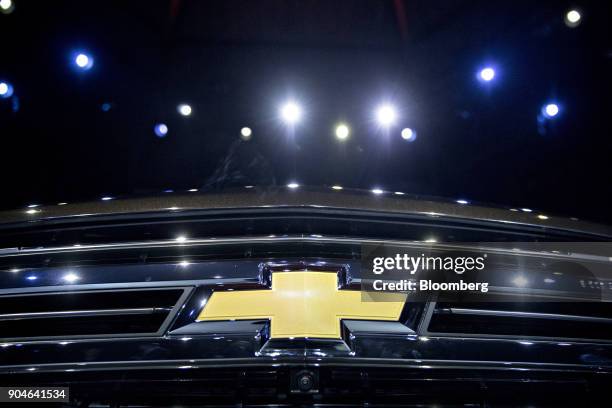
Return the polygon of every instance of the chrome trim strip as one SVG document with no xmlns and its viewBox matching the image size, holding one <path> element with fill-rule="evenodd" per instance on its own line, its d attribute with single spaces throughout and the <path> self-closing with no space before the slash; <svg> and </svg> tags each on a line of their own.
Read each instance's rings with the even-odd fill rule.
<svg viewBox="0 0 612 408">
<path fill-rule="evenodd" d="M 400 368 L 435 369 L 470 369 L 504 371 L 550 371 L 611 373 L 605 366 L 597 365 L 567 364 L 515 361 L 511 362 L 487 360 L 483 361 L 467 360 L 398 359 L 376 358 L 336 357 L 324 359 L 317 357 L 257 357 L 253 358 L 194 359 L 123 361 L 106 361 L 91 363 L 52 363 L 28 365 L 10 365 L 0 366 L 0 373 L 31 373 L 33 367 L 35 372 L 64 371 L 71 370 L 71 372 L 122 370 L 135 369 L 166 369 L 170 368 L 183 369 L 187 367 L 195 369 L 201 368 L 228 367 L 268 366 L 277 367 L 295 365 L 331 366 L 396 367 Z"/>
<path fill-rule="evenodd" d="M 0 248 L 0 257 L 5 257 L 34 254 L 44 254 L 58 252 L 77 252 L 122 249 L 156 248 L 165 247 L 210 246 L 239 244 L 276 243 L 280 242 L 287 243 L 334 243 L 360 245 L 364 244 L 375 245 L 410 246 L 420 248 L 433 248 L 440 249 L 482 251 L 505 254 L 546 257 L 560 259 L 577 259 L 612 263 L 611 256 L 574 253 L 559 253 L 548 251 L 539 251 L 477 246 L 443 243 L 430 243 L 422 241 L 411 241 L 350 238 L 343 237 L 299 236 L 260 236 L 258 237 L 244 237 L 189 239 L 183 242 L 172 240 L 142 241 L 122 243 L 54 247 L 44 248 Z"/>
<path fill-rule="evenodd" d="M 589 316 L 556 314 L 531 312 L 495 310 L 459 308 L 447 308 L 436 310 L 435 314 L 441 314 L 445 313 L 461 315 L 493 316 L 502 317 L 530 318 L 539 319 L 559 320 L 568 321 L 579 321 L 599 323 L 612 323 L 612 318 L 595 317 Z"/>
<path fill-rule="evenodd" d="M 91 316 L 123 315 L 142 314 L 153 314 L 157 313 L 170 312 L 173 308 L 129 308 L 127 309 L 109 309 L 87 310 L 56 311 L 52 312 L 13 313 L 9 314 L 0 314 L 0 321 L 25 319 L 48 318 L 76 317 Z"/>
</svg>

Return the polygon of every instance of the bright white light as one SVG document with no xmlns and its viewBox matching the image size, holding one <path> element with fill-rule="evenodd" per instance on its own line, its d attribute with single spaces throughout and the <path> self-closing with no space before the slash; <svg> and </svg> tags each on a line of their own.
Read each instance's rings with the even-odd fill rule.
<svg viewBox="0 0 612 408">
<path fill-rule="evenodd" d="M 252 134 L 252 132 L 251 128 L 247 127 L 243 127 L 240 132 L 243 139 L 245 139 L 245 140 L 250 138 Z"/>
<path fill-rule="evenodd" d="M 574 27 L 578 25 L 581 19 L 581 15 L 579 11 L 574 9 L 569 11 L 568 11 L 565 18 L 567 26 Z"/>
<path fill-rule="evenodd" d="M 293 102 L 287 102 L 282 106 L 280 111 L 281 117 L 285 123 L 291 125 L 299 122 L 302 116 L 302 109 L 297 103 Z"/>
<path fill-rule="evenodd" d="M 549 103 L 544 106 L 543 111 L 544 116 L 548 118 L 552 118 L 558 115 L 559 111 L 560 110 L 558 105 L 554 103 Z"/>
<path fill-rule="evenodd" d="M 414 141 L 416 138 L 416 132 L 415 132 L 410 128 L 403 128 L 401 132 L 401 137 L 405 140 L 410 141 Z"/>
<path fill-rule="evenodd" d="M 520 287 L 524 287 L 528 284 L 528 280 L 523 276 L 520 275 L 515 278 L 514 278 L 512 282 L 517 286 Z"/>
<path fill-rule="evenodd" d="M 175 241 L 181 243 L 183 243 L 187 241 L 187 237 L 185 236 L 179 236 L 175 238 Z"/>
<path fill-rule="evenodd" d="M 292 183 L 287 184 L 287 187 L 291 189 L 295 189 L 299 187 L 299 184 L 295 182 L 290 182 Z"/>
<path fill-rule="evenodd" d="M 545 278 L 544 281 L 546 283 L 555 283 L 555 280 L 550 278 Z"/>
<path fill-rule="evenodd" d="M 36 276 L 32 275 L 30 276 L 29 276 L 25 279 L 32 281 L 39 279 Z"/>
<path fill-rule="evenodd" d="M 159 123 L 154 126 L 154 132 L 157 137 L 162 138 L 166 136 L 168 132 L 168 128 L 166 124 L 162 123 Z"/>
<path fill-rule="evenodd" d="M 401 195 L 399 196 L 404 195 L 406 194 L 403 192 L 397 191 L 393 193 L 396 195 Z"/>
<path fill-rule="evenodd" d="M 437 239 L 432 237 L 433 238 L 428 238 L 423 242 L 428 243 L 436 243 L 438 242 Z"/>
<path fill-rule="evenodd" d="M 31 204 L 26 207 L 28 208 L 35 208 L 40 206 L 37 204 Z"/>
<path fill-rule="evenodd" d="M 482 80 L 488 82 L 492 80 L 495 76 L 495 72 L 493 68 L 489 67 L 486 67 L 480 71 L 479 75 Z"/>
<path fill-rule="evenodd" d="M 390 105 L 381 105 L 376 111 L 376 118 L 380 125 L 384 127 L 388 127 L 395 123 L 397 117 L 397 113 L 394 107 Z"/>
<path fill-rule="evenodd" d="M 371 190 L 371 192 L 377 195 L 383 194 L 384 192 L 383 190 L 378 188 L 375 188 Z"/>
<path fill-rule="evenodd" d="M 68 273 L 63 278 L 66 282 L 73 283 L 80 279 L 79 278 L 76 274 L 72 273 Z"/>
<path fill-rule="evenodd" d="M 9 10 L 12 6 L 13 5 L 12 0 L 0 0 L 0 10 L 1 8 L 4 12 L 5 11 Z"/>
<path fill-rule="evenodd" d="M 34 209 L 30 209 L 25 212 L 28 214 L 35 214 L 40 212 L 40 210 Z"/>
<path fill-rule="evenodd" d="M 17 268 L 13 268 L 9 270 L 11 271 L 10 272 L 16 273 L 20 271 L 21 270 Z"/>
<path fill-rule="evenodd" d="M 113 197 L 107 196 L 105 196 L 100 199 L 103 201 L 108 201 L 113 200 Z"/>
<path fill-rule="evenodd" d="M 177 111 L 183 116 L 190 116 L 192 113 L 192 108 L 190 105 L 186 104 L 179 104 L 177 107 Z"/>
<path fill-rule="evenodd" d="M 345 124 L 338 124 L 335 130 L 335 134 L 338 140 L 345 140 L 349 137 L 350 131 L 349 127 Z"/>
<path fill-rule="evenodd" d="M 199 190 L 195 188 L 191 188 L 193 189 L 189 189 L 188 192 L 196 192 Z"/>
<path fill-rule="evenodd" d="M 464 199 L 460 199 L 456 200 L 456 203 L 463 205 L 469 204 L 469 201 L 468 201 Z"/>
<path fill-rule="evenodd" d="M 186 267 L 190 265 L 191 264 L 187 261 L 182 261 L 178 264 L 182 267 Z"/>
<path fill-rule="evenodd" d="M 13 88 L 9 83 L 5 82 L 0 82 L 0 98 L 6 99 L 7 98 L 11 97 L 13 93 Z"/>
<path fill-rule="evenodd" d="M 541 214 L 536 217 L 542 220 L 546 220 L 550 218 L 549 217 L 545 215 Z"/>
<path fill-rule="evenodd" d="M 339 185 L 335 185 L 331 187 L 334 190 L 342 190 L 343 188 L 343 187 Z"/>
<path fill-rule="evenodd" d="M 63 206 L 69 204 L 66 202 L 61 202 L 56 205 L 60 206 Z"/>
<path fill-rule="evenodd" d="M 521 211 L 529 213 L 533 211 L 532 210 L 528 208 L 521 208 Z"/>
<path fill-rule="evenodd" d="M 85 70 L 86 70 L 90 69 L 93 65 L 93 59 L 91 56 L 84 53 L 80 53 L 75 56 L 74 62 L 78 68 Z"/>
</svg>

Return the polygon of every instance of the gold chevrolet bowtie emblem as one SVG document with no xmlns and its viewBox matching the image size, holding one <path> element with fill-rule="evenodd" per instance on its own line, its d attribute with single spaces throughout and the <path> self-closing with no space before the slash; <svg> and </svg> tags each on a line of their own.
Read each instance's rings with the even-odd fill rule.
<svg viewBox="0 0 612 408">
<path fill-rule="evenodd" d="M 328 272 L 275 272 L 272 276 L 272 288 L 264 290 L 222 291 L 214 291 L 196 321 L 242 320 L 269 319 L 271 326 L 271 338 L 309 337 L 314 338 L 341 338 L 340 319 L 398 321 L 404 304 L 405 295 L 400 296 L 398 301 L 382 302 L 362 302 L 360 290 L 338 290 L 337 274 Z"/>
</svg>

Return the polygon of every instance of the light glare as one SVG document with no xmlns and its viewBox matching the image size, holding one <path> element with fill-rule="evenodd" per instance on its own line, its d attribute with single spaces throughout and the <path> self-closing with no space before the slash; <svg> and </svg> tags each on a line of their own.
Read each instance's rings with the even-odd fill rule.
<svg viewBox="0 0 612 408">
<path fill-rule="evenodd" d="M 403 128 L 401 132 L 401 136 L 404 140 L 409 141 L 414 141 L 416 138 L 416 133 L 410 128 Z"/>
<path fill-rule="evenodd" d="M 580 12 L 578 10 L 572 9 L 566 13 L 565 20 L 566 24 L 570 27 L 575 27 L 580 24 L 581 16 Z"/>
<path fill-rule="evenodd" d="M 336 126 L 335 134 L 338 140 L 345 140 L 349 137 L 350 131 L 349 127 L 345 124 L 340 124 Z"/>
<path fill-rule="evenodd" d="M 168 128 L 166 124 L 162 123 L 157 123 L 154 128 L 154 132 L 157 137 L 162 138 L 166 136 L 168 132 Z"/>
<path fill-rule="evenodd" d="M 66 282 L 73 283 L 80 279 L 79 278 L 76 274 L 72 273 L 68 273 L 63 278 Z"/>
<path fill-rule="evenodd" d="M 302 116 L 302 109 L 297 103 L 293 102 L 288 102 L 282 106 L 280 111 L 282 120 L 286 123 L 290 125 L 295 124 L 299 122 Z"/>
<path fill-rule="evenodd" d="M 13 5 L 12 0 L 0 0 L 0 9 L 2 9 L 2 11 L 8 11 Z"/>
<path fill-rule="evenodd" d="M 528 280 L 523 276 L 517 276 L 517 277 L 513 279 L 513 283 L 517 286 L 520 287 L 524 287 L 528 284 Z"/>
<path fill-rule="evenodd" d="M 79 68 L 83 70 L 89 70 L 93 65 L 93 57 L 87 54 L 83 53 L 78 53 L 80 54 L 77 54 L 74 60 L 75 65 Z"/>
<path fill-rule="evenodd" d="M 495 73 L 494 69 L 490 67 L 487 67 L 481 70 L 479 75 L 482 80 L 488 82 L 495 78 Z"/>
<path fill-rule="evenodd" d="M 559 111 L 560 110 L 558 105 L 554 103 L 549 103 L 544 106 L 543 110 L 543 114 L 548 118 L 552 118 L 558 115 Z"/>
<path fill-rule="evenodd" d="M 5 98 L 10 98 L 13 94 L 13 89 L 12 85 L 6 82 L 0 82 L 0 98 L 7 99 Z"/>
<path fill-rule="evenodd" d="M 382 189 L 378 188 L 375 188 L 371 190 L 371 192 L 377 195 L 383 194 L 384 191 Z"/>
<path fill-rule="evenodd" d="M 192 107 L 188 104 L 179 104 L 177 108 L 177 110 L 181 115 L 186 117 L 191 115 L 192 113 Z"/>
<path fill-rule="evenodd" d="M 252 130 L 248 127 L 243 127 L 240 132 L 241 133 L 241 137 L 246 140 L 250 138 L 252 134 Z"/>
<path fill-rule="evenodd" d="M 332 189 L 335 190 L 342 190 L 343 188 L 343 187 L 339 185 L 336 185 L 332 186 Z"/>
<path fill-rule="evenodd" d="M 397 113 L 394 107 L 390 105 L 386 104 L 379 107 L 376 111 L 376 118 L 380 125 L 384 127 L 388 127 L 395 123 L 397 117 Z"/>
<path fill-rule="evenodd" d="M 291 189 L 295 189 L 299 187 L 299 184 L 295 182 L 290 182 L 292 183 L 287 184 L 287 187 Z"/>
</svg>

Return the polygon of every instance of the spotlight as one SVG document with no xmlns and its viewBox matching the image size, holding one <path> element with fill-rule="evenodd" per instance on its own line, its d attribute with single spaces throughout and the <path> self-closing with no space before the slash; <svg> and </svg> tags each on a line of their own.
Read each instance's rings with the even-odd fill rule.
<svg viewBox="0 0 612 408">
<path fill-rule="evenodd" d="M 166 124 L 162 123 L 159 123 L 154 126 L 154 132 L 157 137 L 162 138 L 166 136 L 168 132 L 168 128 Z"/>
<path fill-rule="evenodd" d="M 384 127 L 388 127 L 394 124 L 397 118 L 397 113 L 395 108 L 390 105 L 386 104 L 379 107 L 376 111 L 376 118 L 380 125 Z"/>
<path fill-rule="evenodd" d="M 9 86 L 8 84 L 4 82 L 0 82 L 0 95 L 4 96 L 5 98 L 9 91 Z"/>
<path fill-rule="evenodd" d="M 290 182 L 292 183 L 287 184 L 287 187 L 291 189 L 295 189 L 299 187 L 299 184 L 295 182 Z"/>
<path fill-rule="evenodd" d="M 557 104 L 553 103 L 547 103 L 542 109 L 542 114 L 547 118 L 552 118 L 558 115 L 560 110 L 559 106 Z"/>
<path fill-rule="evenodd" d="M 401 137 L 405 140 L 411 142 L 415 140 L 416 138 L 416 132 L 414 131 L 410 128 L 403 128 L 401 132 Z"/>
<path fill-rule="evenodd" d="M 252 132 L 251 128 L 247 127 L 243 127 L 240 132 L 243 140 L 247 140 L 251 138 Z"/>
<path fill-rule="evenodd" d="M 10 98 L 13 94 L 13 88 L 11 84 L 7 82 L 0 82 L 0 98 L 7 99 L 5 98 Z"/>
<path fill-rule="evenodd" d="M 0 0 L 0 11 L 3 13 L 8 14 L 12 12 L 14 7 L 12 0 Z"/>
<path fill-rule="evenodd" d="M 381 189 L 379 188 L 375 188 L 371 190 L 371 192 L 377 195 L 380 195 L 384 193 L 385 192 Z"/>
<path fill-rule="evenodd" d="M 88 70 L 92 68 L 94 63 L 93 58 L 93 57 L 87 54 L 83 53 L 79 53 L 74 57 L 74 62 L 77 67 L 82 70 Z"/>
<path fill-rule="evenodd" d="M 483 81 L 488 82 L 494 79 L 495 75 L 495 71 L 493 68 L 489 67 L 484 67 L 479 73 L 479 78 Z"/>
<path fill-rule="evenodd" d="M 295 124 L 299 122 L 302 116 L 302 109 L 297 103 L 293 102 L 287 102 L 281 107 L 280 112 L 282 120 L 287 124 L 291 125 Z"/>
<path fill-rule="evenodd" d="M 175 241 L 179 243 L 183 243 L 187 241 L 187 237 L 182 235 L 181 236 L 177 236 L 175 239 Z"/>
<path fill-rule="evenodd" d="M 192 107 L 188 104 L 180 104 L 177 106 L 177 110 L 181 115 L 186 117 L 191 115 L 192 113 Z"/>
<path fill-rule="evenodd" d="M 335 130 L 335 134 L 337 139 L 341 140 L 345 140 L 349 137 L 350 131 L 349 127 L 345 124 L 341 123 L 342 124 L 338 124 Z"/>
<path fill-rule="evenodd" d="M 567 26 L 572 28 L 578 26 L 580 23 L 581 19 L 581 15 L 579 11 L 575 9 L 572 9 L 567 12 L 565 16 L 565 22 Z"/>
</svg>

